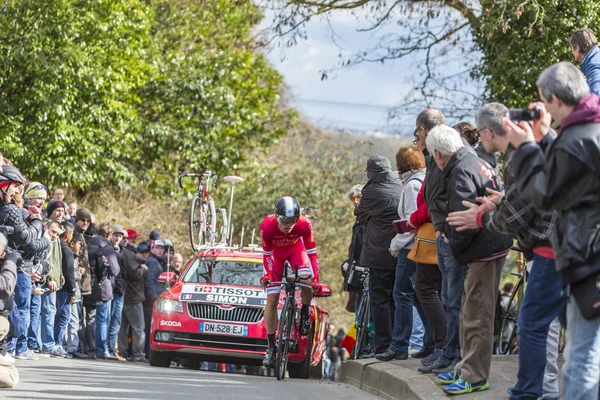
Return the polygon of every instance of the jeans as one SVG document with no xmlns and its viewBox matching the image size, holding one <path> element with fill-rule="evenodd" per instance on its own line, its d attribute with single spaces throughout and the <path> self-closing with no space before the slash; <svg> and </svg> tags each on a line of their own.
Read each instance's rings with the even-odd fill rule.
<svg viewBox="0 0 600 400">
<path fill-rule="evenodd" d="M 547 360 L 547 341 L 550 323 L 562 312 L 565 305 L 565 299 L 561 293 L 561 276 L 556 272 L 554 260 L 535 255 L 528 279 L 524 297 L 519 312 L 518 318 L 519 366 L 516 385 L 512 389 L 511 399 L 527 399 L 532 398 L 536 399 L 542 395 L 545 368 Z"/>
<path fill-rule="evenodd" d="M 134 358 L 140 358 L 144 356 L 145 334 L 145 329 L 144 312 L 142 303 L 135 304 L 124 304 L 123 311 L 123 317 L 118 337 L 119 349 L 122 355 L 127 352 L 128 344 L 129 329 L 131 326 L 132 346 L 132 354 Z"/>
<path fill-rule="evenodd" d="M 18 311 L 21 317 L 21 322 L 22 326 L 18 327 L 17 331 L 22 332 L 18 337 L 12 338 L 8 344 L 7 351 L 19 355 L 23 353 L 27 350 L 27 335 L 30 322 L 31 293 L 32 289 L 32 282 L 30 276 L 22 272 L 18 272 L 16 285 L 14 291 L 14 306 Z"/>
<path fill-rule="evenodd" d="M 596 400 L 599 394 L 600 370 L 600 317 L 590 320 L 586 320 L 581 313 L 574 297 L 571 295 L 567 303 L 567 327 L 566 338 L 567 342 L 564 354 L 565 362 L 563 369 L 563 377 L 564 391 L 563 396 L 565 400 Z"/>
<path fill-rule="evenodd" d="M 389 347 L 392 341 L 393 321 L 395 309 L 393 298 L 393 293 L 395 277 L 395 271 L 391 269 L 384 269 L 370 268 L 369 273 L 369 288 L 371 304 L 371 309 L 375 330 L 375 353 L 378 354 L 385 352 Z"/>
<path fill-rule="evenodd" d="M 122 317 L 124 296 L 114 296 L 111 302 L 111 313 L 109 330 L 108 337 L 108 348 L 109 354 L 114 355 L 116 354 L 116 349 L 117 339 L 121 325 L 122 321 Z"/>
<path fill-rule="evenodd" d="M 439 266 L 442 276 L 442 301 L 446 308 L 446 319 L 447 323 L 446 338 L 446 342 L 443 351 L 443 356 L 447 362 L 461 359 L 460 350 L 460 340 L 459 336 L 460 328 L 459 315 L 461 310 L 462 294 L 464 290 L 464 283 L 467 273 L 467 267 L 459 264 L 455 259 L 452 254 L 449 244 L 445 242 L 444 237 L 440 236 L 436 240 Z"/>
<path fill-rule="evenodd" d="M 39 335 L 40 327 L 41 305 L 41 295 L 32 295 L 30 305 L 30 322 L 28 330 L 28 336 L 27 340 L 28 348 L 35 350 L 40 350 L 41 348 Z"/>
<path fill-rule="evenodd" d="M 71 315 L 69 324 L 67 330 L 67 352 L 72 353 L 76 352 L 78 350 L 79 342 L 79 332 L 83 329 L 82 312 L 82 301 L 77 301 L 70 306 Z"/>
<path fill-rule="evenodd" d="M 108 354 L 108 334 L 111 302 L 108 301 L 96 307 L 96 356 L 102 356 Z"/>
<path fill-rule="evenodd" d="M 413 305 L 416 307 L 422 321 L 425 321 L 424 325 L 426 334 L 425 335 L 423 347 L 428 348 L 434 347 L 433 336 L 421 305 L 415 295 L 414 286 L 416 271 L 416 264 L 407 258 L 408 254 L 410 250 L 402 250 L 399 252 L 395 278 L 395 282 L 393 290 L 393 297 L 395 306 L 392 336 L 392 340 L 389 348 L 396 353 L 408 354 L 409 343 L 413 328 Z"/>
<path fill-rule="evenodd" d="M 412 308 L 413 314 L 413 324 L 412 331 L 410 339 L 410 344 L 409 348 L 417 350 L 423 348 L 423 343 L 425 330 L 424 329 L 424 325 L 420 316 L 418 313 L 417 309 L 414 305 Z"/>
<path fill-rule="evenodd" d="M 55 318 L 54 333 L 55 347 L 63 347 L 63 341 L 64 341 L 71 316 L 71 305 L 69 304 L 71 296 L 70 293 L 58 290 L 56 293 L 56 309 L 57 309 Z"/>
<path fill-rule="evenodd" d="M 56 310 L 56 292 L 47 291 L 41 295 L 41 331 L 42 351 L 49 352 L 53 350 L 55 344 L 54 335 L 54 330 Z"/>
</svg>

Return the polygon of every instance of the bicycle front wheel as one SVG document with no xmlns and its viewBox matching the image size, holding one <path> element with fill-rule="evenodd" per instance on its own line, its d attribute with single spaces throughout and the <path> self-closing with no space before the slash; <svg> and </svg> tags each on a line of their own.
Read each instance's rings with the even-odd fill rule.
<svg viewBox="0 0 600 400">
<path fill-rule="evenodd" d="M 284 304 L 278 324 L 277 334 L 278 332 L 277 354 L 275 366 L 275 369 L 277 380 L 283 380 L 286 372 L 289 354 L 289 345 L 291 338 L 292 327 L 294 322 L 294 316 L 295 310 L 294 297 L 288 296 Z"/>
<path fill-rule="evenodd" d="M 368 331 L 369 317 L 370 319 L 369 295 L 367 291 L 363 295 L 360 306 L 358 312 L 356 316 L 356 341 L 351 357 L 353 359 L 358 359 L 366 336 Z"/>
<path fill-rule="evenodd" d="M 190 211 L 189 232 L 191 245 L 194 251 L 198 251 L 204 239 L 204 227 L 205 215 L 203 203 L 202 198 L 197 195 L 195 195 L 192 200 Z"/>
</svg>

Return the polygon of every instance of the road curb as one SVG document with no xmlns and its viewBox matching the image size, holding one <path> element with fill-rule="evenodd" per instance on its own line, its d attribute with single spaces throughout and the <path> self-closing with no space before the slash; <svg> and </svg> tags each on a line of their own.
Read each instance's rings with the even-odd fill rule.
<svg viewBox="0 0 600 400">
<path fill-rule="evenodd" d="M 389 400 L 426 400 L 438 398 L 447 398 L 430 377 L 407 368 L 396 362 L 381 362 L 371 359 L 366 360 L 352 360 L 344 361 L 341 365 L 339 373 L 339 379 L 343 382 L 350 384 L 365 391 Z"/>
</svg>

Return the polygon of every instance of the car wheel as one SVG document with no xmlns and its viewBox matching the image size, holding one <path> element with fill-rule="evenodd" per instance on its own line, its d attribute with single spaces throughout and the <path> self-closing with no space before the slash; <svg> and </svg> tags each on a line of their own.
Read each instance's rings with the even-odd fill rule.
<svg viewBox="0 0 600 400">
<path fill-rule="evenodd" d="M 300 363 L 292 363 L 288 364 L 288 369 L 289 377 L 295 379 L 308 379 L 310 375 L 310 368 L 311 354 L 313 345 L 314 333 L 314 324 L 310 331 L 309 338 L 307 348 L 304 360 Z"/>
<path fill-rule="evenodd" d="M 181 366 L 186 369 L 190 369 L 197 370 L 200 368 L 200 361 L 196 359 L 192 359 L 182 358 L 181 361 Z"/>
<path fill-rule="evenodd" d="M 160 367 L 168 367 L 171 365 L 172 357 L 170 357 L 160 352 L 157 352 L 150 350 L 148 359 L 149 363 L 151 366 Z"/>
</svg>

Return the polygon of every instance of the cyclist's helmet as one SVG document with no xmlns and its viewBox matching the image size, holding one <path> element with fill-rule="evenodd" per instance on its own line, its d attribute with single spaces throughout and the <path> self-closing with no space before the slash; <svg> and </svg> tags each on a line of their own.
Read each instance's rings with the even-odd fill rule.
<svg viewBox="0 0 600 400">
<path fill-rule="evenodd" d="M 300 215 L 300 208 L 296 200 L 291 197 L 286 196 L 279 199 L 276 204 L 274 209 L 274 213 L 278 222 L 284 225 L 293 224 L 297 222 Z"/>
<path fill-rule="evenodd" d="M 25 180 L 21 173 L 20 173 L 18 169 L 13 166 L 3 165 L 2 168 L 2 173 L 0 173 L 0 184 L 12 183 L 16 183 L 21 185 L 24 184 Z"/>
</svg>

